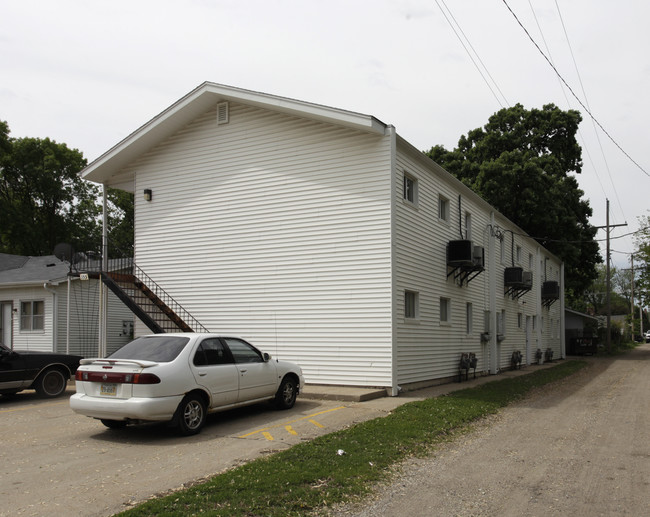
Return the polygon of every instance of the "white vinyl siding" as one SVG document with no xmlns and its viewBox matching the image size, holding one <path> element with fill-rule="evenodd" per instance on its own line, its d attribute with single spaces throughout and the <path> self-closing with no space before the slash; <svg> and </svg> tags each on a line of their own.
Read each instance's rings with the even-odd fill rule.
<svg viewBox="0 0 650 517">
<path fill-rule="evenodd" d="M 240 335 L 274 356 L 299 362 L 309 383 L 390 386 L 392 355 L 391 235 L 391 179 L 390 138 L 288 116 L 230 102 L 229 124 L 217 126 L 215 110 L 206 113 L 133 165 L 136 193 L 150 187 L 154 200 L 148 204 L 136 195 L 136 263 L 210 330 Z M 136 335 L 147 331 L 138 323 Z"/>
<path fill-rule="evenodd" d="M 486 228 L 489 222 L 487 212 L 476 204 L 472 193 L 463 194 L 460 213 L 457 203 L 449 203 L 449 224 L 439 224 L 439 195 L 448 200 L 459 198 L 454 182 L 441 168 L 439 174 L 432 171 L 438 167 L 418 151 L 406 146 L 398 145 L 397 169 L 411 171 L 418 176 L 418 211 L 410 210 L 405 203 L 397 203 L 395 216 L 396 252 L 395 284 L 397 291 L 417 285 L 419 297 L 419 317 L 417 325 L 397 324 L 397 378 L 400 385 L 414 384 L 434 379 L 451 378 L 457 374 L 458 360 L 461 352 L 475 352 L 479 361 L 478 372 L 487 366 L 487 347 L 481 345 L 479 328 L 467 335 L 466 304 L 470 302 L 477 313 L 482 313 L 486 306 L 487 272 L 480 274 L 466 286 L 460 287 L 447 277 L 446 254 L 446 242 L 461 238 L 459 232 L 464 226 L 466 212 L 471 212 L 472 234 L 474 245 L 487 247 Z M 440 322 L 440 297 L 449 298 L 451 307 L 451 320 L 442 326 Z M 402 178 L 396 176 L 395 180 L 399 186 Z"/>
</svg>

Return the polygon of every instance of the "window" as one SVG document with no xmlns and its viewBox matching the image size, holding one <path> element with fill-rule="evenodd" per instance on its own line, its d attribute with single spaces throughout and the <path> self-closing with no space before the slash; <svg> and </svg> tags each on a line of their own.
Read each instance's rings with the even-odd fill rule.
<svg viewBox="0 0 650 517">
<path fill-rule="evenodd" d="M 258 363 L 265 362 L 260 352 L 249 344 L 241 340 L 230 338 L 226 338 L 225 341 L 233 356 L 236 363 Z"/>
<path fill-rule="evenodd" d="M 472 239 L 472 228 L 471 215 L 468 211 L 465 214 L 465 237 L 468 241 Z"/>
<path fill-rule="evenodd" d="M 194 365 L 201 366 L 227 364 L 232 362 L 223 345 L 219 339 L 213 338 L 209 338 L 200 343 L 194 358 Z"/>
<path fill-rule="evenodd" d="M 404 172 L 403 196 L 404 200 L 417 205 L 418 195 L 418 184 L 416 179 Z"/>
<path fill-rule="evenodd" d="M 521 260 L 522 250 L 520 246 L 518 244 L 516 247 L 516 262 L 517 264 L 521 264 Z"/>
<path fill-rule="evenodd" d="M 449 210 L 449 200 L 440 194 L 439 199 L 439 219 L 448 222 L 450 217 Z"/>
<path fill-rule="evenodd" d="M 529 254 L 529 269 L 532 271 L 534 268 L 534 259 L 532 254 Z"/>
<path fill-rule="evenodd" d="M 473 308 L 472 303 L 467 303 L 466 306 L 466 334 L 471 334 L 473 330 Z"/>
<path fill-rule="evenodd" d="M 506 319 L 505 310 L 502 310 L 501 312 L 497 314 L 497 334 L 500 335 L 505 335 L 506 331 Z"/>
<path fill-rule="evenodd" d="M 521 329 L 523 324 L 523 315 L 522 313 L 518 313 L 517 318 L 517 324 L 519 329 Z"/>
<path fill-rule="evenodd" d="M 44 330 L 44 302 L 42 301 L 35 301 L 21 302 L 21 321 L 20 328 L 25 331 L 40 330 Z"/>
<path fill-rule="evenodd" d="M 451 319 L 451 303 L 450 299 L 446 298 L 440 298 L 440 323 L 450 323 Z"/>
<path fill-rule="evenodd" d="M 417 292 L 411 291 L 405 291 L 404 317 L 407 319 L 414 319 L 418 318 L 419 308 L 419 296 Z"/>
</svg>

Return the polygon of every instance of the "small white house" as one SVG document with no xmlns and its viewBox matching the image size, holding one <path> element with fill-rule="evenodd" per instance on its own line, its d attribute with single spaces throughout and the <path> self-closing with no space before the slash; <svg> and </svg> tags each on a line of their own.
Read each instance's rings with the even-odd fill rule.
<svg viewBox="0 0 650 517">
<path fill-rule="evenodd" d="M 68 353 L 91 357 L 105 353 L 98 349 L 99 315 L 99 280 L 84 280 L 68 277 L 69 264 L 54 256 L 33 257 L 5 254 L 0 254 L 0 342 L 11 349 Z M 129 341 L 132 336 L 134 318 L 132 313 L 111 294 L 109 301 L 107 343 L 106 352 L 110 353 Z"/>
<path fill-rule="evenodd" d="M 300 363 L 308 383 L 384 387 L 395 396 L 400 389 L 438 383 L 457 376 L 461 353 L 476 353 L 479 372 L 495 373 L 509 367 L 513 351 L 520 350 L 526 363 L 533 363 L 536 350 L 554 349 L 554 358 L 564 357 L 562 262 L 450 174 L 398 135 L 394 127 L 367 115 L 212 83 L 204 83 L 113 147 L 82 171 L 82 178 L 135 193 L 135 263 L 208 329 L 242 336 L 272 354 Z M 136 321 L 136 336 L 148 330 Z"/>
</svg>

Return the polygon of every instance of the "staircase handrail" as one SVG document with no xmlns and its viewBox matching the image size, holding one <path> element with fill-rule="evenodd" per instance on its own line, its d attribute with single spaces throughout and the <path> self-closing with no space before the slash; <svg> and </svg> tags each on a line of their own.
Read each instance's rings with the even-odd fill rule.
<svg viewBox="0 0 650 517">
<path fill-rule="evenodd" d="M 199 332 L 209 332 L 209 330 L 204 326 L 178 302 L 137 265 L 132 257 L 126 256 L 116 246 L 109 244 L 109 249 L 117 258 L 112 259 L 108 256 L 106 272 L 103 267 L 102 253 L 93 251 L 76 254 L 76 259 L 70 263 L 70 274 L 86 273 L 111 274 L 115 275 L 120 273 L 133 275 L 134 279 L 141 282 L 159 299 L 192 328 Z"/>
</svg>

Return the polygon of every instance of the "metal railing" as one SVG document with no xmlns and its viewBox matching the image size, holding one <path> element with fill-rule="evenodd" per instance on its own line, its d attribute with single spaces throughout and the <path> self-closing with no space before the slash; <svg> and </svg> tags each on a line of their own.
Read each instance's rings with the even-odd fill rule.
<svg viewBox="0 0 650 517">
<path fill-rule="evenodd" d="M 134 262 L 133 257 L 127 256 L 109 243 L 107 260 L 103 260 L 104 256 L 101 252 L 92 251 L 83 253 L 76 253 L 75 257 L 70 266 L 70 275 L 75 276 L 88 275 L 89 278 L 99 278 L 154 332 L 176 332 L 180 331 L 195 332 L 209 332 L 206 328 L 188 311 L 149 276 Z"/>
</svg>

